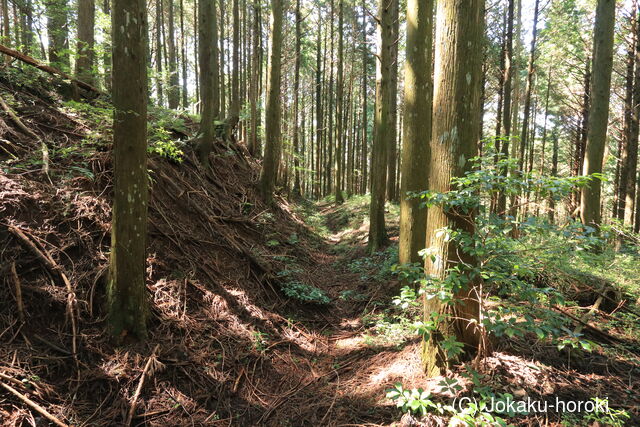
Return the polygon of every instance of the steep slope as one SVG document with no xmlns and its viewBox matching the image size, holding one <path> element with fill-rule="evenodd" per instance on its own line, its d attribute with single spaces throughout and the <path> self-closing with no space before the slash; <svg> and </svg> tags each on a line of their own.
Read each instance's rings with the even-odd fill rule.
<svg viewBox="0 0 640 427">
<path fill-rule="evenodd" d="M 151 154 L 149 177 L 152 186 L 149 211 L 148 287 L 152 308 L 149 342 L 122 348 L 112 346 L 105 331 L 103 301 L 109 249 L 111 170 L 108 103 L 99 100 L 88 103 L 61 102 L 59 93 L 46 91 L 53 81 L 29 72 L 19 81 L 13 68 L 0 75 L 0 96 L 8 105 L 0 121 L 2 171 L 0 175 L 0 258 L 3 285 L 0 289 L 0 371 L 22 395 L 27 395 L 61 421 L 69 424 L 116 425 L 133 416 L 133 424 L 208 425 L 238 425 L 275 424 L 297 416 L 299 408 L 306 408 L 300 421 L 312 425 L 324 417 L 333 397 L 324 395 L 327 382 L 340 374 L 322 330 L 345 313 L 330 306 L 296 303 L 281 293 L 283 283 L 315 283 L 324 287 L 327 294 L 336 297 L 331 276 L 340 274 L 320 249 L 327 244 L 310 232 L 281 199 L 276 207 L 265 206 L 254 189 L 259 167 L 241 144 L 215 144 L 211 171 L 203 171 L 186 146 L 184 156 Z M 191 138 L 196 127 L 189 119 L 153 109 L 149 134 L 164 142 Z M 15 398 L 0 401 L 1 423 L 20 425 L 34 410 Z M 136 410 L 132 403 L 142 382 Z M 158 142 L 152 151 L 167 153 Z M 48 148 L 46 161 L 39 138 Z M 17 120 L 12 119 L 8 109 L 16 112 Z M 357 285 L 351 274 L 346 280 Z"/>
</svg>

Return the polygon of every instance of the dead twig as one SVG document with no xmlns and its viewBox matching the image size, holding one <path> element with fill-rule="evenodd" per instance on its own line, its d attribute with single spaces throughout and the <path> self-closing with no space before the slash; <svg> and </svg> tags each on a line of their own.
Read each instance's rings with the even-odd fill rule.
<svg viewBox="0 0 640 427">
<path fill-rule="evenodd" d="M 67 291 L 67 308 L 71 323 L 72 333 L 72 353 L 77 365 L 78 362 L 77 355 L 77 331 L 76 318 L 74 313 L 75 299 L 75 294 L 68 278 L 59 266 L 46 251 L 40 250 L 26 234 L 15 226 L 8 226 L 8 231 L 19 239 L 25 247 L 35 254 L 38 259 L 48 268 L 51 273 L 58 276 L 65 286 Z"/>
<path fill-rule="evenodd" d="M 35 133 L 24 124 L 20 119 L 12 108 L 6 103 L 2 97 L 0 97 L 0 105 L 5 112 L 9 115 L 12 120 L 18 127 L 22 132 L 39 142 L 41 146 L 43 162 L 42 170 L 48 177 L 49 169 L 49 153 L 48 148 L 45 142 Z"/>
<path fill-rule="evenodd" d="M 12 262 L 11 267 L 11 272 L 13 279 L 15 288 L 16 300 L 18 311 L 19 319 L 21 323 L 25 322 L 24 306 L 23 303 L 22 294 L 21 283 L 17 274 L 15 263 L 16 262 Z"/>
<path fill-rule="evenodd" d="M 137 387 L 132 399 L 131 405 L 126 419 L 125 426 L 130 426 L 132 422 L 135 412 L 137 405 L 138 399 L 143 387 L 146 375 L 155 359 L 157 350 L 159 349 L 159 345 L 156 345 L 151 355 L 148 359 L 144 367 Z"/>
<path fill-rule="evenodd" d="M 0 381 L 0 386 L 1 386 L 24 402 L 26 404 L 38 412 L 50 421 L 58 426 L 63 427 L 68 427 L 68 424 L 64 423 L 50 413 L 45 409 L 21 393 L 16 390 L 12 387 Z"/>
</svg>

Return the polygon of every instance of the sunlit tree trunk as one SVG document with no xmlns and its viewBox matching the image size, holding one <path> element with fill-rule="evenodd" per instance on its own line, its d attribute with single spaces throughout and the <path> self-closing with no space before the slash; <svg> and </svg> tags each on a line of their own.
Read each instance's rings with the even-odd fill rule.
<svg viewBox="0 0 640 427">
<path fill-rule="evenodd" d="M 589 123 L 583 170 L 583 174 L 588 175 L 602 172 L 604 153 L 608 124 L 610 91 L 613 56 L 613 37 L 615 18 L 615 0 L 598 0 L 594 32 L 594 40 L 591 105 L 589 113 Z M 601 220 L 600 204 L 601 192 L 601 183 L 600 179 L 594 179 L 586 186 L 581 189 L 581 220 L 584 225 L 599 225 Z"/>
<path fill-rule="evenodd" d="M 95 0 L 78 0 L 78 28 L 77 33 L 76 66 L 75 72 L 78 79 L 93 85 L 94 46 L 95 9 Z"/>
<path fill-rule="evenodd" d="M 433 127 L 431 137 L 431 155 L 429 181 L 429 188 L 438 193 L 451 190 L 451 178 L 463 176 L 470 168 L 469 160 L 477 154 L 479 127 L 479 118 L 477 111 L 479 107 L 484 19 L 484 0 L 452 0 L 437 2 Z M 454 334 L 457 341 L 464 344 L 466 355 L 471 357 L 480 347 L 480 335 L 477 329 L 477 323 L 469 323 L 478 320 L 477 279 L 471 278 L 466 287 L 455 294 L 457 304 L 451 309 L 453 317 L 450 324 L 443 326 L 441 331 L 433 333 L 429 339 L 424 341 L 422 357 L 425 370 L 428 375 L 438 375 L 447 358 L 439 347 L 439 342 L 445 335 Z M 446 233 L 438 233 L 444 228 L 474 233 L 473 212 L 466 216 L 436 206 L 429 209 L 427 221 L 427 248 L 430 256 L 426 257 L 425 270 L 428 275 L 443 279 L 448 273 L 448 269 L 461 263 L 474 266 L 476 259 L 460 250 L 455 241 L 446 238 Z M 431 320 L 431 313 L 443 310 L 436 298 L 425 300 L 424 312 L 425 320 Z"/>
<path fill-rule="evenodd" d="M 368 249 L 371 254 L 377 251 L 387 242 L 385 220 L 385 207 L 387 160 L 387 155 L 389 143 L 391 120 L 391 106 L 389 84 L 390 84 L 393 53 L 393 17 L 394 3 L 398 0 L 378 0 L 378 53 L 376 65 L 376 88 L 374 134 L 371 167 L 371 198 L 369 218 L 370 222 Z"/>
<path fill-rule="evenodd" d="M 338 49 L 337 74 L 336 91 L 336 105 L 337 109 L 336 118 L 336 139 L 335 162 L 335 180 L 334 189 L 335 201 L 338 205 L 344 202 L 343 195 L 343 183 L 342 179 L 343 169 L 343 165 L 342 161 L 344 154 L 345 143 L 344 104 L 344 65 L 343 61 L 344 57 L 344 36 L 343 34 L 344 0 L 339 0 L 338 3 Z"/>
<path fill-rule="evenodd" d="M 46 8 L 47 20 L 48 45 L 49 62 L 61 69 L 66 70 L 70 67 L 69 51 L 69 37 L 67 0 L 48 0 L 45 4 Z"/>
<path fill-rule="evenodd" d="M 280 98 L 282 52 L 283 30 L 283 0 L 271 0 L 271 26 L 270 53 L 268 73 L 269 79 L 269 85 L 267 90 L 265 136 L 265 150 L 262 173 L 260 179 L 260 189 L 264 199 L 271 202 L 276 182 L 281 155 L 280 121 L 281 117 Z"/>
<path fill-rule="evenodd" d="M 500 148 L 503 156 L 508 157 L 510 153 L 509 149 L 510 145 L 512 113 L 512 77 L 513 71 L 512 67 L 513 53 L 513 32 L 514 10 L 514 0 L 508 0 L 507 19 L 507 28 L 504 53 L 504 65 L 503 90 L 502 88 L 503 96 L 502 127 L 501 135 L 507 138 L 502 143 Z M 498 200 L 496 209 L 497 213 L 502 214 L 506 212 L 506 195 L 502 191 L 498 196 Z M 505 169 L 500 172 L 505 175 L 509 172 Z"/>
<path fill-rule="evenodd" d="M 426 231 L 427 209 L 421 206 L 421 199 L 411 196 L 408 192 L 417 193 L 428 190 L 428 165 L 430 161 L 430 149 L 429 142 L 431 134 L 432 98 L 433 85 L 431 76 L 432 58 L 433 0 L 407 0 L 407 33 L 404 90 L 404 120 L 401 170 L 399 264 L 418 262 L 421 258 L 417 253 L 424 248 L 426 243 Z"/>
</svg>

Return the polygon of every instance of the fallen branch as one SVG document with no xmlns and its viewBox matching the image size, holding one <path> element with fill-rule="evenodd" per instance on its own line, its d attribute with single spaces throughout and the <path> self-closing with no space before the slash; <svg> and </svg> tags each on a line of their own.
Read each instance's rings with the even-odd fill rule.
<svg viewBox="0 0 640 427">
<path fill-rule="evenodd" d="M 132 422 L 135 412 L 137 406 L 137 402 L 142 389 L 144 384 L 145 378 L 155 358 L 156 353 L 159 348 L 159 345 L 156 345 L 151 355 L 147 361 L 142 372 L 140 379 L 132 400 L 125 424 L 125 426 L 130 426 Z"/>
<path fill-rule="evenodd" d="M 23 123 L 12 108 L 6 103 L 2 97 L 0 97 L 0 105 L 5 112 L 9 115 L 12 120 L 19 128 L 22 132 L 31 137 L 40 143 L 42 152 L 43 161 L 43 165 L 42 169 L 45 174 L 48 175 L 49 169 L 49 155 L 48 148 L 45 142 L 36 134 Z"/>
<path fill-rule="evenodd" d="M 621 343 L 625 341 L 600 329 L 596 327 L 591 325 L 588 323 L 557 307 L 554 307 L 555 310 L 582 325 L 587 329 L 593 333 L 611 342 Z"/>
<path fill-rule="evenodd" d="M 19 238 L 23 245 L 25 247 L 35 254 L 38 259 L 43 263 L 52 274 L 58 276 L 65 286 L 67 291 L 67 307 L 70 318 L 72 330 L 72 353 L 77 364 L 77 329 L 74 306 L 75 298 L 75 294 L 69 280 L 58 264 L 57 264 L 45 250 L 44 252 L 37 247 L 26 234 L 16 227 L 12 226 L 7 226 L 10 233 Z"/>
<path fill-rule="evenodd" d="M 63 427 L 70 427 L 61 421 L 57 418 L 51 414 L 45 409 L 27 397 L 10 386 L 0 381 L 0 386 L 1 386 L 24 402 L 26 404 L 38 412 L 50 421 L 58 426 Z"/>
<path fill-rule="evenodd" d="M 15 288 L 16 300 L 18 311 L 19 318 L 22 324 L 25 322 L 25 318 L 23 301 L 22 294 L 21 283 L 18 276 L 16 271 L 15 262 L 12 262 L 11 267 L 11 271 L 14 283 Z"/>
<path fill-rule="evenodd" d="M 100 90 L 87 83 L 81 81 L 58 69 L 42 63 L 36 59 L 23 54 L 4 45 L 0 44 L 0 52 L 10 56 L 35 67 L 50 74 L 59 76 L 71 82 L 84 89 L 103 95 L 105 93 Z"/>
</svg>

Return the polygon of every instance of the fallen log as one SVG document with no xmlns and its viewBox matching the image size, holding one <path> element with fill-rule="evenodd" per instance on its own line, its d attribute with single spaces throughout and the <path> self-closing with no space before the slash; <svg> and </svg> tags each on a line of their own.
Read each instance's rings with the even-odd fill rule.
<svg viewBox="0 0 640 427">
<path fill-rule="evenodd" d="M 23 54 L 4 45 L 0 44 L 0 52 L 4 54 L 12 57 L 37 68 L 50 74 L 59 76 L 70 81 L 83 89 L 103 95 L 104 92 L 87 83 L 81 81 L 58 69 L 45 64 L 30 56 Z"/>
</svg>

